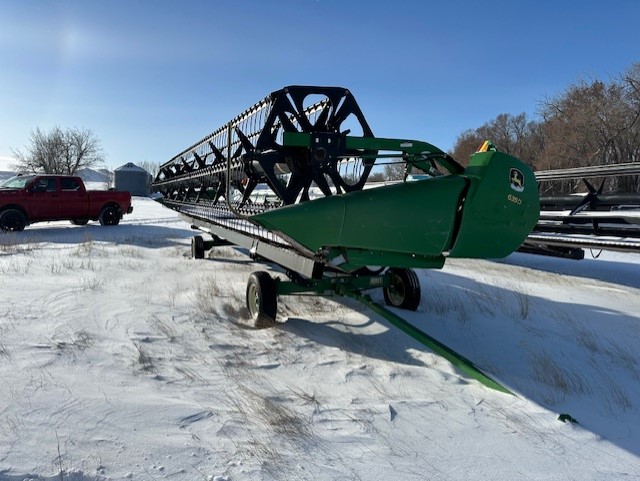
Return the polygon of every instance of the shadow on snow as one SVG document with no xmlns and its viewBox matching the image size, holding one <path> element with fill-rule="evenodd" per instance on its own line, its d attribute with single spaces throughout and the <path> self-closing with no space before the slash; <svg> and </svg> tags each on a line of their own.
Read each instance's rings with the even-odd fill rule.
<svg viewBox="0 0 640 481">
<path fill-rule="evenodd" d="M 619 261 L 591 259 L 576 260 L 529 254 L 515 253 L 504 259 L 495 262 L 529 268 L 541 271 L 599 280 L 607 282 L 636 288 L 640 288 L 640 277 L 638 273 L 637 264 L 631 264 Z"/>
<path fill-rule="evenodd" d="M 174 227 L 137 223 L 122 223 L 116 226 L 102 226 L 98 224 L 89 224 L 85 226 L 72 226 L 39 224 L 34 227 L 29 227 L 24 232 L 10 233 L 0 233 L 0 243 L 4 244 L 37 246 L 39 244 L 80 244 L 87 241 L 108 242 L 154 248 L 170 247 L 176 245 L 184 245 L 184 239 L 191 238 L 194 234 L 194 230 L 178 227 Z"/>
<path fill-rule="evenodd" d="M 513 391 L 558 415 L 568 413 L 579 422 L 580 426 L 636 455 L 640 455 L 640 382 L 640 355 L 637 351 L 639 318 L 617 310 L 600 306 L 560 302 L 533 295 L 519 295 L 513 291 L 440 271 L 421 271 L 423 300 L 417 312 L 395 311 L 410 322 L 474 362 L 485 372 Z M 336 321 L 318 323 L 298 317 L 291 317 L 282 325 L 282 329 L 320 344 L 335 347 L 367 357 L 409 365 L 430 367 L 411 356 L 409 349 L 430 352 L 426 347 L 389 325 L 389 330 L 374 334 L 358 333 L 360 329 L 379 319 L 384 326 L 388 323 L 372 313 L 369 321 L 358 326 Z M 354 301 L 343 299 L 342 303 L 351 308 Z M 374 293 L 374 299 L 381 303 L 381 293 Z"/>
</svg>

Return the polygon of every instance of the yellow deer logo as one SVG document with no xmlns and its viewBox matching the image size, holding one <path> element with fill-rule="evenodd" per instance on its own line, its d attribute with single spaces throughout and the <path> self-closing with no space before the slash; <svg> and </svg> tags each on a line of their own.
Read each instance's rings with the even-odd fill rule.
<svg viewBox="0 0 640 481">
<path fill-rule="evenodd" d="M 518 169 L 512 168 L 510 172 L 510 184 L 512 189 L 518 192 L 522 192 L 524 189 L 524 176 L 522 172 Z"/>
</svg>

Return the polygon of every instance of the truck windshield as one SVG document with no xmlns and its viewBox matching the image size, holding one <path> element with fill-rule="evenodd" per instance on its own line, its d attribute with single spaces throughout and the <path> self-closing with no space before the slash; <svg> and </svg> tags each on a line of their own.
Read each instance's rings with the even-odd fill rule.
<svg viewBox="0 0 640 481">
<path fill-rule="evenodd" d="M 21 189 L 23 188 L 36 177 L 33 175 L 22 175 L 20 176 L 16 176 L 8 179 L 0 183 L 0 188 L 5 189 Z"/>
</svg>

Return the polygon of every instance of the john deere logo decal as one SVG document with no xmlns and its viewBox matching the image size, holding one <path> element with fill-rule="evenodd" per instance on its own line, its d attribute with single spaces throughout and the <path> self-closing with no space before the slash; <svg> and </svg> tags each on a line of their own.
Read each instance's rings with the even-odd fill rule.
<svg viewBox="0 0 640 481">
<path fill-rule="evenodd" d="M 523 192 L 524 188 L 524 176 L 522 172 L 518 169 L 512 168 L 510 171 L 510 185 L 513 190 L 517 192 Z"/>
</svg>

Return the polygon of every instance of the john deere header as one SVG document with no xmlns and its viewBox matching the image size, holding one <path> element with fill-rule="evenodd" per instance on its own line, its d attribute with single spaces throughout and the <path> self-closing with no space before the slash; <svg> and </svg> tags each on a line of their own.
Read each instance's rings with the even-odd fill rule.
<svg viewBox="0 0 640 481">
<path fill-rule="evenodd" d="M 497 258 L 506 256 L 520 246 L 536 223 L 539 215 L 538 191 L 533 171 L 519 160 L 496 150 L 488 143 L 471 157 L 466 169 L 446 153 L 429 143 L 406 139 L 375 138 L 357 102 L 347 89 L 334 87 L 290 86 L 275 92 L 162 165 L 153 185 L 163 194 L 163 204 L 196 219 L 200 219 L 251 235 L 262 241 L 284 246 L 338 271 L 352 272 L 366 266 L 405 267 L 441 267 L 447 257 Z M 397 162 L 405 166 L 405 182 L 373 188 L 366 184 L 368 177 L 377 164 Z"/>
</svg>

